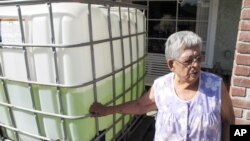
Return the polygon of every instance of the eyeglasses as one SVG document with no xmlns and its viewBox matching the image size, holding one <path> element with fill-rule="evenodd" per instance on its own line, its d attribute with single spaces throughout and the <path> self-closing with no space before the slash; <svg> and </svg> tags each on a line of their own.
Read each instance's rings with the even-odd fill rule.
<svg viewBox="0 0 250 141">
<path fill-rule="evenodd" d="M 181 64 L 186 67 L 191 66 L 194 62 L 201 63 L 202 61 L 202 57 L 203 56 L 199 55 L 198 56 L 191 58 L 188 59 L 183 62 L 177 60 L 173 60 Z"/>
</svg>

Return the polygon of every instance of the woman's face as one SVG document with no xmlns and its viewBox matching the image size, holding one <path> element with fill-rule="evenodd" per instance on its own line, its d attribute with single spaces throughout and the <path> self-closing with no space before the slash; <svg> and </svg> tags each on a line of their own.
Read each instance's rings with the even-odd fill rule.
<svg viewBox="0 0 250 141">
<path fill-rule="evenodd" d="M 189 48 L 182 51 L 180 57 L 174 60 L 173 68 L 174 66 L 174 73 L 178 76 L 180 80 L 190 83 L 193 83 L 197 81 L 198 80 L 201 68 L 202 57 L 200 53 L 198 48 Z"/>
</svg>

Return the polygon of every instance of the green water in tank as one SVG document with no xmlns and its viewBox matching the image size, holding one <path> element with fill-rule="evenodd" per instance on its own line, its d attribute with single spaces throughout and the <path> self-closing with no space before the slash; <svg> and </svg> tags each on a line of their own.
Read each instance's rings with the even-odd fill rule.
<svg viewBox="0 0 250 141">
<path fill-rule="evenodd" d="M 83 115 L 89 113 L 89 109 L 90 105 L 94 102 L 94 91 L 93 85 L 77 88 L 60 88 L 62 101 L 62 106 L 64 111 L 64 115 L 75 116 Z M 44 112 L 60 114 L 60 109 L 58 97 L 57 88 L 56 87 L 46 86 L 32 85 L 32 89 L 34 96 L 34 100 L 36 109 Z M 84 118 L 75 120 L 65 119 L 65 124 L 67 136 L 67 140 L 71 141 L 75 141 L 79 140 L 86 141 L 93 139 L 96 135 L 96 124 L 94 118 Z M 98 102 L 105 103 L 110 102 L 113 98 L 113 89 L 112 76 L 99 81 L 96 83 L 97 91 L 97 96 Z M 49 136 L 48 128 L 44 122 L 52 123 L 58 131 L 55 131 L 59 139 L 63 139 L 63 130 L 60 118 L 56 117 L 49 116 L 42 114 L 38 114 L 38 120 L 42 136 Z M 125 102 L 137 99 L 142 93 L 144 89 L 144 80 L 142 79 L 139 83 L 135 85 L 132 89 L 125 93 L 125 95 L 116 100 L 116 104 L 122 104 L 125 97 Z M 99 131 L 104 130 L 114 124 L 113 115 L 109 115 L 104 117 L 98 118 L 99 126 Z M 123 79 L 122 72 L 115 73 L 115 89 L 116 97 L 120 96 L 123 92 Z M 139 75 L 137 79 L 137 65 L 133 65 L 132 71 L 133 75 L 132 83 L 134 84 L 143 76 L 144 70 L 144 60 L 142 60 L 138 63 L 139 65 Z M 114 125 L 116 129 L 116 133 L 113 133 L 113 127 L 108 131 L 105 136 L 106 140 L 112 140 L 113 134 L 117 134 L 123 129 L 122 120 L 121 120 Z M 129 89 L 131 86 L 131 68 L 127 68 L 125 76 L 125 89 Z M 0 101 L 6 102 L 5 100 L 2 83 L 0 86 Z M 8 110 L 5 106 L 0 106 L 0 110 L 7 116 L 9 116 Z M 131 116 L 127 115 L 123 118 L 126 125 L 131 119 Z M 12 131 L 7 130 L 9 137 L 15 139 Z M 118 120 L 122 115 L 117 113 L 114 120 Z M 54 105 L 47 107 L 48 103 L 52 103 Z M 137 88 L 139 93 L 137 95 Z M 9 120 L 4 122 L 10 122 Z"/>
</svg>

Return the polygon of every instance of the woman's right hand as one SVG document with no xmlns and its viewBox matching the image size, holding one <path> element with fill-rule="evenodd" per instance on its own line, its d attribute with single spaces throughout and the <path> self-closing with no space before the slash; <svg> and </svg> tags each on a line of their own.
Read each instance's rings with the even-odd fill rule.
<svg viewBox="0 0 250 141">
<path fill-rule="evenodd" d="M 92 104 L 89 110 L 89 112 L 90 112 L 92 117 L 99 117 L 108 115 L 108 107 L 100 103 L 95 102 L 95 103 Z"/>
</svg>

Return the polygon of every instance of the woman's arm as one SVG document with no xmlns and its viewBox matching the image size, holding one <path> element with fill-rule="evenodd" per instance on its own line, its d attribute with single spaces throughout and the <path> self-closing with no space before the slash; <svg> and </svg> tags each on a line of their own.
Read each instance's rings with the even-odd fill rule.
<svg viewBox="0 0 250 141">
<path fill-rule="evenodd" d="M 221 110 L 222 126 L 222 141 L 229 141 L 230 134 L 229 130 L 230 126 L 230 124 L 234 124 L 235 122 L 235 118 L 233 109 L 232 104 L 232 102 L 228 92 L 224 83 L 222 81 L 222 90 L 221 95 L 222 93 L 221 99 L 222 103 Z"/>
<path fill-rule="evenodd" d="M 154 93 L 153 86 L 149 91 L 140 98 L 137 100 L 126 102 L 126 103 L 114 106 L 105 106 L 99 103 L 94 103 L 90 108 L 89 112 L 93 114 L 91 115 L 97 117 L 102 116 L 118 113 L 123 114 L 143 114 L 153 110 L 156 110 L 156 108 L 154 96 Z"/>
</svg>

